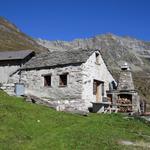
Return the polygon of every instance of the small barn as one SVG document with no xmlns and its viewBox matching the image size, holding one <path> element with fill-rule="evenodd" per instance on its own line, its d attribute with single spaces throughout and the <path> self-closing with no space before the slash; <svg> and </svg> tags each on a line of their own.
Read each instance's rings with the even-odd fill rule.
<svg viewBox="0 0 150 150">
<path fill-rule="evenodd" d="M 14 73 L 20 68 L 28 61 L 34 56 L 34 52 L 31 50 L 22 50 L 18 51 L 8 51 L 0 52 L 0 83 L 2 84 L 7 83 L 10 76 L 10 75 Z"/>
<path fill-rule="evenodd" d="M 114 79 L 111 74 L 107 68 L 105 63 L 101 56 L 100 51 L 96 50 L 83 50 L 79 50 L 61 51 L 56 51 L 45 53 L 41 53 L 34 57 L 26 63 L 20 70 L 19 75 L 20 83 L 23 83 L 25 87 L 25 95 L 34 95 L 42 98 L 55 104 L 59 106 L 59 110 L 65 110 L 70 108 L 75 109 L 88 111 L 88 108 L 92 106 L 92 102 L 102 102 L 108 98 L 106 93 L 109 89 L 109 85 Z M 12 76 L 12 79 L 18 76 L 18 72 Z"/>
</svg>

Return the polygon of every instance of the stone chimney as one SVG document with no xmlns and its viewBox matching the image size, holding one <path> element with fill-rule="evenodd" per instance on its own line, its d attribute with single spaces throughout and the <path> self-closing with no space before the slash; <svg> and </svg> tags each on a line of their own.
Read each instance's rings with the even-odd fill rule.
<svg viewBox="0 0 150 150">
<path fill-rule="evenodd" d="M 120 91 L 128 91 L 136 89 L 134 87 L 132 76 L 132 74 L 128 64 L 126 63 L 124 63 L 121 67 L 120 77 L 119 80 L 117 90 Z"/>
</svg>

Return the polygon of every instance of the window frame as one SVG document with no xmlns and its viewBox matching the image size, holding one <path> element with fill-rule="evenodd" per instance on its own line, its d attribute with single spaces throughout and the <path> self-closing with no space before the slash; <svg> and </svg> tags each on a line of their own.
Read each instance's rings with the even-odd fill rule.
<svg viewBox="0 0 150 150">
<path fill-rule="evenodd" d="M 51 76 L 53 75 L 49 74 L 44 74 L 46 75 L 42 75 L 42 76 L 44 80 L 44 87 L 51 87 L 52 85 L 52 78 L 51 80 L 52 77 Z"/>
<path fill-rule="evenodd" d="M 59 77 L 59 87 L 64 87 L 68 86 L 68 73 L 63 73 L 65 74 L 60 74 Z M 63 84 L 62 85 L 62 83 L 63 83 Z"/>
</svg>

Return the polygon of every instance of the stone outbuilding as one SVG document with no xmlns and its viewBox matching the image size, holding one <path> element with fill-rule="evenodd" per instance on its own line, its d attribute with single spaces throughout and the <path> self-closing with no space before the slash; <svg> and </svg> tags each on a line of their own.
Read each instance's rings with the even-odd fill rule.
<svg viewBox="0 0 150 150">
<path fill-rule="evenodd" d="M 96 50 L 84 50 L 80 49 L 80 50 L 61 51 L 56 51 L 45 53 L 41 53 L 34 57 L 30 60 L 21 68 L 19 72 L 13 75 L 10 81 L 23 83 L 25 87 L 25 95 L 34 95 L 42 98 L 55 104 L 59 106 L 59 110 L 66 110 L 72 108 L 72 109 L 83 110 L 88 111 L 88 108 L 92 106 L 92 102 L 102 102 L 107 99 L 106 91 L 109 91 L 109 84 L 114 81 L 114 79 L 111 74 L 107 68 L 105 63 L 101 56 L 100 51 Z M 12 80 L 15 79 L 15 81 Z"/>
<path fill-rule="evenodd" d="M 31 50 L 23 50 L 19 51 L 10 51 L 0 52 L 0 83 L 3 84 L 7 83 L 9 79 L 10 76 L 14 73 L 20 68 L 28 61 L 34 56 L 34 52 Z"/>
<path fill-rule="evenodd" d="M 125 63 L 125 64 L 121 66 L 121 70 L 119 79 L 117 88 L 116 90 L 112 89 L 111 90 L 107 92 L 107 97 L 108 95 L 109 100 L 112 104 L 112 107 L 117 107 L 119 112 L 128 113 L 134 112 L 135 113 L 141 113 L 141 111 L 144 111 L 143 108 L 140 108 L 140 97 L 137 90 L 135 90 L 134 83 L 133 84 L 132 74 L 130 69 L 127 63 Z"/>
</svg>

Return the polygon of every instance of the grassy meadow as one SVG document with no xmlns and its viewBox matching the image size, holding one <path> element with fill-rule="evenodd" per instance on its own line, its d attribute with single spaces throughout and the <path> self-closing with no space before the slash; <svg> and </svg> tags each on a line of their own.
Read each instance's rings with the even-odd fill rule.
<svg viewBox="0 0 150 150">
<path fill-rule="evenodd" d="M 61 112 L 58 112 L 52 109 L 42 106 L 25 102 L 22 98 L 11 97 L 0 91 L 0 150 L 114 150 L 124 150 L 145 149 L 149 149 L 150 144 L 150 125 L 138 119 L 132 118 L 128 118 L 120 114 L 91 114 L 87 117 Z M 135 144 L 123 145 L 122 141 L 129 141 Z"/>
</svg>

